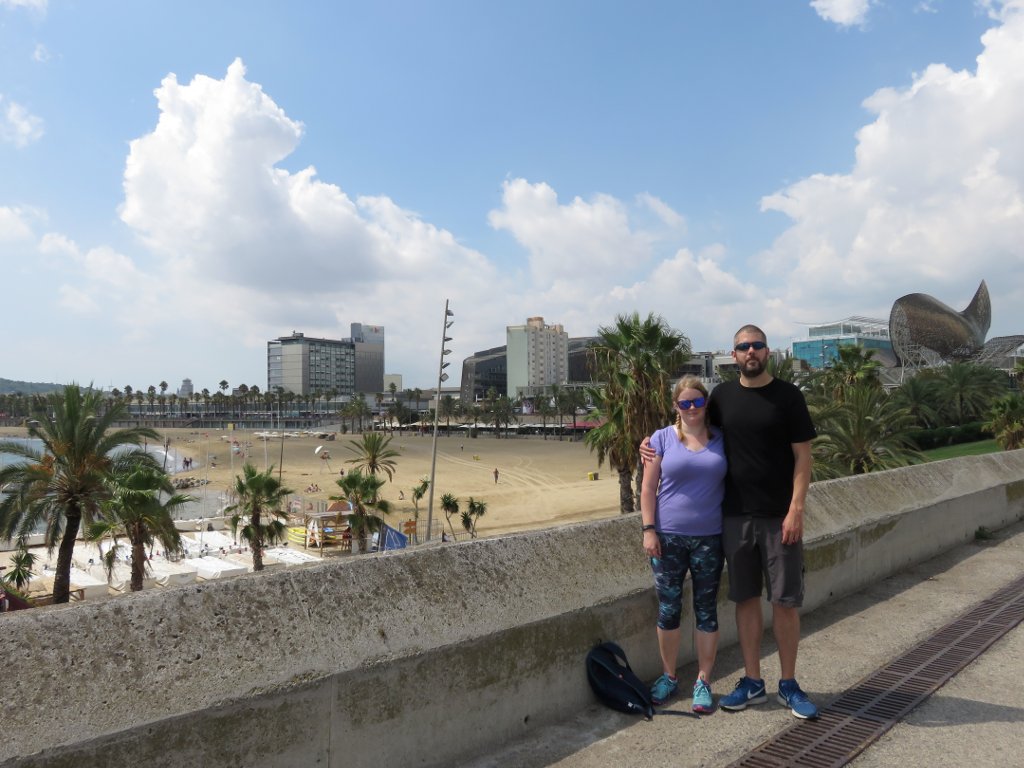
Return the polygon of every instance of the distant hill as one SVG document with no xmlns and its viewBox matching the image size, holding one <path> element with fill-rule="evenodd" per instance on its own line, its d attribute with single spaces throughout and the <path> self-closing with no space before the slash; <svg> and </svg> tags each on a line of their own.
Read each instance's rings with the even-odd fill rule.
<svg viewBox="0 0 1024 768">
<path fill-rule="evenodd" d="M 19 393 L 26 394 L 41 394 L 53 392 L 60 389 L 63 385 L 51 383 L 28 382 L 11 380 L 0 378 L 0 394 L 10 394 Z"/>
</svg>

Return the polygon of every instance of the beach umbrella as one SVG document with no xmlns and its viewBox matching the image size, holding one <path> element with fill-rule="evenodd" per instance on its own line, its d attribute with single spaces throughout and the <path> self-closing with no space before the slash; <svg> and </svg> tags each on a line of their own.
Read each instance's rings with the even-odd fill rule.
<svg viewBox="0 0 1024 768">
<path fill-rule="evenodd" d="M 328 451 L 324 450 L 324 446 L 319 444 L 314 450 L 314 455 L 319 455 L 326 465 L 329 471 L 333 471 L 330 466 L 329 460 L 330 456 Z"/>
</svg>

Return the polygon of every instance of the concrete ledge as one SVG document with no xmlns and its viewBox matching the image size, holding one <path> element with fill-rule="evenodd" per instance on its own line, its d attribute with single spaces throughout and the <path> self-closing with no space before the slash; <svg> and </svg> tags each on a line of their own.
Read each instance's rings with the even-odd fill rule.
<svg viewBox="0 0 1024 768">
<path fill-rule="evenodd" d="M 150 766 L 444 765 L 560 718 L 591 700 L 581 666 L 584 653 L 598 639 L 614 639 L 624 646 L 639 675 L 653 677 L 658 664 L 652 623 L 656 610 L 648 567 L 640 549 L 636 515 L 455 545 L 330 562 L 303 569 L 140 593 L 98 603 L 5 614 L 0 641 L 8 702 L 0 759 L 4 766 L 117 765 L 140 759 Z M 970 539 L 978 527 L 998 528 L 1024 516 L 1024 451 L 955 460 L 813 485 L 808 502 L 808 609 Z M 730 611 L 721 611 L 724 644 L 735 638 Z"/>
</svg>

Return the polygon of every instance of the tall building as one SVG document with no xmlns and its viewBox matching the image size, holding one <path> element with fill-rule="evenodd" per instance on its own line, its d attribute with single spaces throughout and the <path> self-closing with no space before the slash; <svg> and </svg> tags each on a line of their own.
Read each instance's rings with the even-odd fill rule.
<svg viewBox="0 0 1024 768">
<path fill-rule="evenodd" d="M 384 374 L 383 379 L 383 386 L 379 391 L 382 393 L 390 393 L 391 385 L 394 384 L 396 393 L 403 391 L 403 378 L 402 374 Z"/>
<path fill-rule="evenodd" d="M 492 387 L 499 392 L 504 392 L 507 384 L 507 371 L 506 346 L 501 346 L 477 352 L 463 361 L 463 365 L 460 392 L 460 401 L 465 404 L 471 404 L 486 396 L 487 391 Z"/>
<path fill-rule="evenodd" d="M 354 345 L 355 353 L 355 391 L 364 394 L 374 394 L 384 391 L 385 343 L 385 330 L 383 326 L 358 323 L 351 323 L 351 341 Z"/>
<path fill-rule="evenodd" d="M 561 325 L 546 325 L 542 317 L 532 317 L 523 325 L 507 327 L 507 382 L 505 392 L 510 398 L 522 395 L 532 395 L 549 387 L 553 384 L 564 385 L 568 380 L 568 335 Z"/>
<path fill-rule="evenodd" d="M 589 348 L 600 341 L 599 337 L 578 337 L 568 339 L 567 355 L 568 375 L 568 383 L 594 383 L 594 375 L 592 357 Z"/>
<path fill-rule="evenodd" d="M 177 392 L 178 398 L 190 399 L 194 391 L 192 382 L 190 378 L 184 378 Z"/>
<path fill-rule="evenodd" d="M 350 396 L 356 391 L 356 349 L 354 341 L 307 337 L 302 333 L 294 332 L 290 335 L 267 342 L 267 392 L 275 392 L 278 386 L 284 391 L 303 395 L 332 392 L 344 396 Z"/>
</svg>

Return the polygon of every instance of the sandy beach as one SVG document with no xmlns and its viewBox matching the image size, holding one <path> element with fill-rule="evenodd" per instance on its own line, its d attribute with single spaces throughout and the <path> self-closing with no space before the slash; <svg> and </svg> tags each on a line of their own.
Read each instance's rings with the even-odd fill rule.
<svg viewBox="0 0 1024 768">
<path fill-rule="evenodd" d="M 599 470 L 596 457 L 583 443 L 537 436 L 504 438 L 439 435 L 438 442 L 433 519 L 444 519 L 439 502 L 441 494 L 452 493 L 464 503 L 471 496 L 488 504 L 486 513 L 477 524 L 478 535 L 486 536 L 612 516 L 618 513 L 618 482 L 606 465 Z M 355 456 L 349 449 L 357 436 L 336 433 L 333 442 L 311 435 L 261 440 L 255 432 L 243 430 L 228 431 L 169 429 L 160 433 L 170 440 L 170 450 L 177 459 L 193 458 L 192 471 L 177 471 L 175 476 L 209 480 L 205 492 L 215 497 L 226 492 L 247 460 L 261 470 L 270 465 L 282 468 L 283 483 L 301 497 L 304 509 L 339 493 L 336 483 L 340 469 L 352 469 L 347 460 Z M 385 486 L 384 496 L 393 505 L 387 521 L 396 527 L 415 515 L 410 490 L 430 472 L 432 435 L 396 431 L 390 446 L 400 452 L 393 480 Z M 0 436 L 26 437 L 25 428 L 0 428 Z M 426 524 L 426 497 L 420 504 L 420 520 Z M 314 450 L 322 445 L 330 457 L 324 461 Z M 598 472 L 598 480 L 590 480 L 588 473 Z M 462 531 L 459 521 L 453 519 L 457 531 Z M 307 491 L 313 485 L 320 489 Z"/>
</svg>

